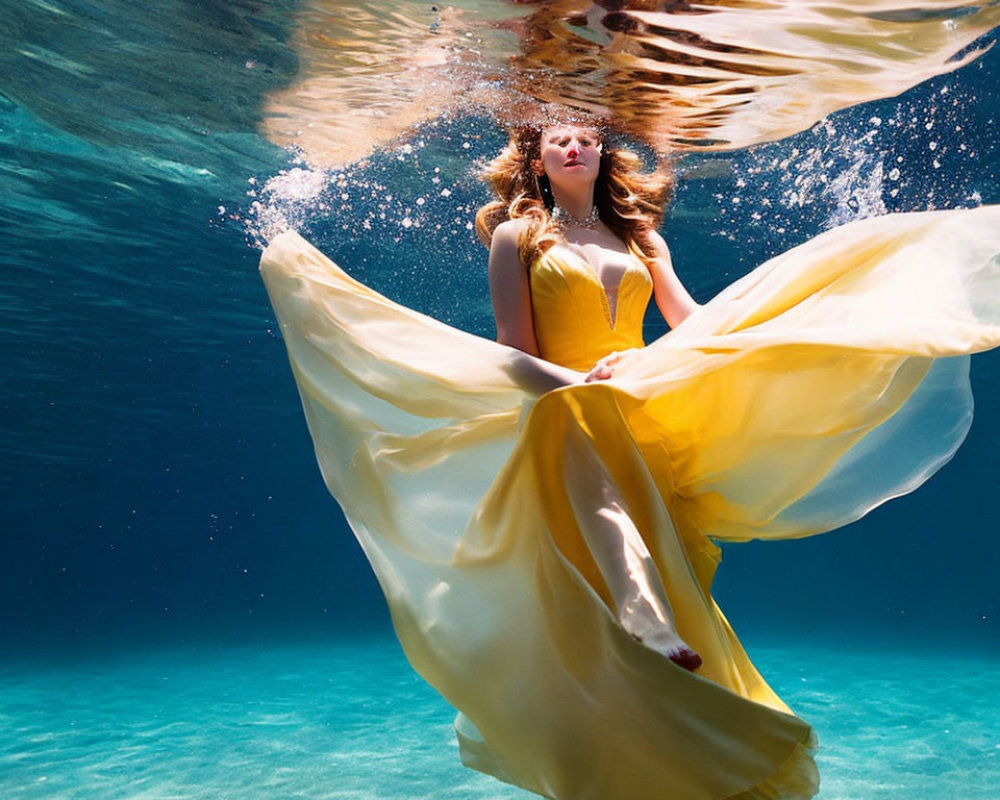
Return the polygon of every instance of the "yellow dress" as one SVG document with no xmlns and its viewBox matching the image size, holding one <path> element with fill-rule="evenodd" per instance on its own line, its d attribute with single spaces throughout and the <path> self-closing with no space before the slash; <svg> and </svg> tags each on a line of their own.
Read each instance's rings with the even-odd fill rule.
<svg viewBox="0 0 1000 800">
<path fill-rule="evenodd" d="M 412 665 L 460 711 L 456 726 L 464 763 L 543 795 L 561 800 L 769 800 L 813 797 L 818 787 L 811 728 L 789 711 L 756 671 L 708 591 L 723 541 L 801 537 L 847 524 L 887 499 L 913 489 L 949 459 L 972 422 L 966 358 L 957 357 L 1000 344 L 1000 208 L 989 208 L 890 216 L 851 223 L 765 263 L 622 365 L 610 382 L 558 385 L 544 361 L 454 329 L 395 303 L 355 281 L 293 232 L 276 238 L 262 256 L 262 271 L 281 326 L 324 477 L 358 537 L 385 592 L 398 636 Z M 635 337 L 649 290 L 640 272 L 630 270 L 620 288 L 614 330 L 609 331 L 602 288 L 563 248 L 554 248 L 532 271 L 533 302 L 539 315 L 541 348 L 552 358 L 580 364 L 607 346 L 605 336 Z M 629 549 L 627 577 L 639 588 L 648 577 L 663 585 L 681 635 L 705 660 L 698 673 L 687 672 L 637 640 L 617 607 L 615 565 L 595 549 L 611 520 Z M 564 330 L 567 357 L 551 344 Z"/>
<path fill-rule="evenodd" d="M 642 323 L 652 292 L 652 282 L 647 269 L 634 250 L 630 250 L 629 264 L 616 288 L 610 291 L 603 285 L 591 266 L 575 251 L 563 246 L 554 246 L 539 257 L 529 273 L 534 327 L 541 355 L 547 360 L 579 371 L 588 372 L 599 358 L 610 353 L 643 346 Z"/>
</svg>

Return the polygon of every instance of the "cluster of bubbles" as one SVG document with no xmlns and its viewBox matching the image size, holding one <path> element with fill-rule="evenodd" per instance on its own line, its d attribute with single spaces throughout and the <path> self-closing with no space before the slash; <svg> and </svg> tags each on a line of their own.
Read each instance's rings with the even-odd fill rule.
<svg viewBox="0 0 1000 800">
<path fill-rule="evenodd" d="M 292 153 L 286 167 L 265 181 L 250 178 L 247 190 L 248 204 L 244 212 L 229 221 L 241 224 L 248 244 L 261 249 L 281 231 L 295 230 L 369 286 L 406 305 L 467 328 L 477 329 L 490 325 L 485 252 L 479 245 L 474 228 L 475 213 L 487 198 L 487 189 L 475 175 L 482 158 L 500 147 L 475 119 L 460 122 L 443 121 L 427 127 L 405 141 L 381 149 L 364 160 L 339 169 L 311 166 L 300 154 Z M 470 308 L 469 297 L 484 299 L 483 309 Z"/>
<path fill-rule="evenodd" d="M 412 197 L 401 196 L 377 177 L 362 172 L 313 168 L 300 161 L 260 184 L 252 177 L 247 193 L 250 203 L 244 222 L 247 238 L 255 247 L 262 248 L 275 236 L 287 229 L 300 231 L 313 226 L 320 220 L 344 232 L 372 231 L 376 227 L 394 226 L 398 229 L 394 238 L 398 241 L 404 230 L 422 227 L 428 222 L 424 210 L 427 204 L 427 193 Z M 442 197 L 451 196 L 451 189 L 446 186 L 438 190 Z"/>
<path fill-rule="evenodd" d="M 385 237 L 396 243 L 402 242 L 408 231 L 426 228 L 450 237 L 472 231 L 476 203 L 464 200 L 474 181 L 468 170 L 463 174 L 447 167 L 426 165 L 420 154 L 427 149 L 427 139 L 419 138 L 376 154 L 364 161 L 346 168 L 328 169 L 313 167 L 297 155 L 290 165 L 261 184 L 255 177 L 249 180 L 247 212 L 242 219 L 247 240 L 255 246 L 263 248 L 270 239 L 284 230 L 313 231 L 320 227 L 328 235 L 365 233 Z M 473 143 L 464 140 L 459 151 L 470 151 Z"/>
<path fill-rule="evenodd" d="M 887 101 L 834 115 L 789 142 L 755 148 L 732 159 L 734 183 L 714 195 L 720 222 L 716 234 L 733 241 L 766 236 L 784 248 L 820 231 L 854 220 L 892 212 L 927 210 L 943 207 L 976 206 L 984 201 L 977 183 L 981 144 L 975 121 L 970 126 L 965 118 L 973 100 L 967 93 L 944 80 L 927 102 L 907 99 Z"/>
</svg>

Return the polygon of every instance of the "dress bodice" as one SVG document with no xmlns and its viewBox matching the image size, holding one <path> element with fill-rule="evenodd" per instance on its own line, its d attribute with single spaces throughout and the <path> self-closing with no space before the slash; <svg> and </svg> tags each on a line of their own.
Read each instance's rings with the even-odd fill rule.
<svg viewBox="0 0 1000 800">
<path fill-rule="evenodd" d="M 629 263 L 615 292 L 607 290 L 589 263 L 578 253 L 563 245 L 554 245 L 537 258 L 530 271 L 530 281 L 534 327 L 540 354 L 545 359 L 569 368 L 584 371 L 589 370 L 597 360 L 611 352 L 643 346 L 642 323 L 652 291 L 652 281 L 645 265 L 631 247 Z"/>
</svg>

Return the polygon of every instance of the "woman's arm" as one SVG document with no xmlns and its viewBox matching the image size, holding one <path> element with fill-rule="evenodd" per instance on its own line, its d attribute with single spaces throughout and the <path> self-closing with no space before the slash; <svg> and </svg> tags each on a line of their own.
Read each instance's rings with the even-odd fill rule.
<svg viewBox="0 0 1000 800">
<path fill-rule="evenodd" d="M 528 270 L 521 261 L 518 250 L 518 240 L 524 223 L 509 219 L 497 226 L 492 237 L 489 261 L 489 283 L 499 343 L 513 347 L 535 356 L 539 355 L 533 321 Z"/>
<path fill-rule="evenodd" d="M 656 257 L 649 270 L 653 281 L 654 297 L 658 308 L 670 327 L 674 328 L 690 315 L 699 305 L 690 295 L 675 274 L 669 250 L 664 240 L 659 234 L 654 232 L 650 237 Z"/>
<path fill-rule="evenodd" d="M 518 380 L 528 385 L 533 385 L 540 392 L 583 381 L 584 374 L 546 361 L 540 357 L 533 321 L 528 268 L 522 263 L 519 254 L 518 241 L 525 222 L 509 220 L 498 225 L 491 240 L 489 264 L 489 282 L 497 329 L 497 342 L 515 348 L 535 358 L 518 357 L 511 359 L 511 369 L 516 373 Z"/>
</svg>

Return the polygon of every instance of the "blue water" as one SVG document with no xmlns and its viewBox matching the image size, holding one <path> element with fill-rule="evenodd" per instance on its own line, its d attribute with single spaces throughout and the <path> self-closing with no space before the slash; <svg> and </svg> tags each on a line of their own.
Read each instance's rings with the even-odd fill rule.
<svg viewBox="0 0 1000 800">
<path fill-rule="evenodd" d="M 341 173 L 316 173 L 256 133 L 264 95 L 294 77 L 298 58 L 287 40 L 297 2 L 0 1 L 0 323 L 2 327 L 0 469 L 0 797 L 31 798 L 519 797 L 522 793 L 462 769 L 450 730 L 452 714 L 400 659 L 377 586 L 318 475 L 293 383 L 249 243 L 262 222 L 253 202 L 288 215 L 358 277 L 404 302 L 469 330 L 491 335 L 484 257 L 467 223 L 485 192 L 470 175 L 475 160 L 495 153 L 503 137 L 477 114 L 426 127 L 412 141 Z M 1000 439 L 1000 356 L 988 353 L 972 362 L 978 418 L 957 458 L 914 495 L 889 503 L 850 528 L 802 542 L 727 547 L 715 594 L 766 676 L 820 733 L 823 798 L 992 799 L 999 797 L 1000 521 L 996 444 Z M 792 140 L 735 155 L 698 156 L 679 161 L 682 182 L 664 228 L 681 277 L 703 301 L 756 263 L 838 222 L 864 214 L 1000 201 L 1000 51 L 896 98 L 844 112 Z"/>
</svg>

